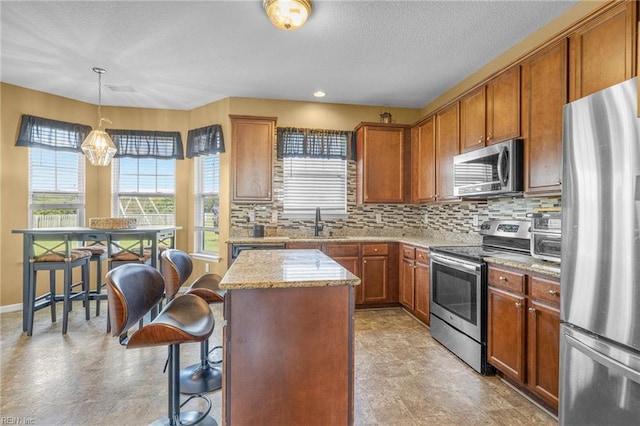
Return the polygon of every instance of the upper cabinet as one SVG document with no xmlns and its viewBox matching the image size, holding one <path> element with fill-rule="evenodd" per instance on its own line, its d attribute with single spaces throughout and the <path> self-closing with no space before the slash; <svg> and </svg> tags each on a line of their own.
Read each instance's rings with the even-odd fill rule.
<svg viewBox="0 0 640 426">
<path fill-rule="evenodd" d="M 412 134 L 412 148 L 411 152 L 412 160 L 412 203 L 435 201 L 435 116 L 431 116 L 411 128 Z"/>
<path fill-rule="evenodd" d="M 520 136 L 520 70 L 519 65 L 509 69 L 491 80 L 486 84 L 474 90 L 460 99 L 460 145 L 463 152 Z"/>
<path fill-rule="evenodd" d="M 272 198 L 273 164 L 273 156 L 276 118 L 272 117 L 239 116 L 230 115 L 232 127 L 232 202 L 240 203 L 247 202 L 270 202 Z"/>
<path fill-rule="evenodd" d="M 637 3 L 634 1 L 624 2 L 591 20 L 580 27 L 570 35 L 570 65 L 569 92 L 570 102 L 606 88 L 631 78 L 635 75 L 635 64 L 637 16 Z"/>
<path fill-rule="evenodd" d="M 409 143 L 410 131 L 408 126 L 402 125 L 375 123 L 361 123 L 356 129 L 356 151 L 357 155 L 356 198 L 356 203 L 402 203 L 410 201 L 410 147 Z"/>
<path fill-rule="evenodd" d="M 564 39 L 538 53 L 526 61 L 522 66 L 522 77 L 523 92 L 522 115 L 523 133 L 525 141 L 525 194 L 530 195 L 559 195 L 561 190 L 562 166 L 562 125 L 563 107 L 567 102 L 567 40 Z"/>
<path fill-rule="evenodd" d="M 459 103 L 455 102 L 436 113 L 436 136 L 435 140 L 436 146 L 436 200 L 441 201 L 454 200 L 458 198 L 453 196 L 454 183 L 453 178 L 453 157 L 459 153 Z"/>
</svg>

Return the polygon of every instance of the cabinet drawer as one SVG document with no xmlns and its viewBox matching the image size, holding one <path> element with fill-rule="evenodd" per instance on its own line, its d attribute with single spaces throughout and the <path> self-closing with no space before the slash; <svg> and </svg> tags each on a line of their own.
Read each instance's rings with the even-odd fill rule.
<svg viewBox="0 0 640 426">
<path fill-rule="evenodd" d="M 524 289 L 525 275 L 523 274 L 494 267 L 489 267 L 488 285 L 519 293 L 524 293 Z"/>
<path fill-rule="evenodd" d="M 530 294 L 533 299 L 535 299 L 546 302 L 555 307 L 559 307 L 560 297 L 560 286 L 557 281 L 539 277 L 531 276 L 530 279 Z"/>
<path fill-rule="evenodd" d="M 358 257 L 358 244 L 330 244 L 326 246 L 326 254 L 331 257 Z"/>
<path fill-rule="evenodd" d="M 416 248 L 416 260 L 419 262 L 424 263 L 428 263 L 429 261 L 429 250 L 427 249 Z"/>
<path fill-rule="evenodd" d="M 402 254 L 404 258 L 409 259 L 415 259 L 415 256 L 416 250 L 414 247 L 403 245 L 402 248 Z"/>
<path fill-rule="evenodd" d="M 362 252 L 363 256 L 388 255 L 388 244 L 362 244 Z"/>
</svg>

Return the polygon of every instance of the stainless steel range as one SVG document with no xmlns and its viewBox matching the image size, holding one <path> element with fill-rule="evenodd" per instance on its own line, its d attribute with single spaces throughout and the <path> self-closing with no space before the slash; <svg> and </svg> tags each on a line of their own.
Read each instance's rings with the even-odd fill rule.
<svg viewBox="0 0 640 426">
<path fill-rule="evenodd" d="M 487 363 L 486 349 L 487 329 L 487 267 L 483 258 L 511 253 L 528 255 L 530 251 L 530 221 L 496 220 L 483 222 L 479 233 L 483 236 L 482 246 L 447 246 L 430 248 L 430 328 L 432 336 L 481 374 L 494 374 L 494 368 Z"/>
</svg>

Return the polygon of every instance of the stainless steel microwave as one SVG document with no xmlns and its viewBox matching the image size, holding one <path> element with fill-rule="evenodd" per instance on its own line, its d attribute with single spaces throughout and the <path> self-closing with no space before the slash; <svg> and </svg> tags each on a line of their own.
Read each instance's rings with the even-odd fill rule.
<svg viewBox="0 0 640 426">
<path fill-rule="evenodd" d="M 481 198 L 522 195 L 523 187 L 523 139 L 512 139 L 455 156 L 453 160 L 454 164 L 453 170 L 454 174 L 454 195 L 463 198 Z"/>
</svg>

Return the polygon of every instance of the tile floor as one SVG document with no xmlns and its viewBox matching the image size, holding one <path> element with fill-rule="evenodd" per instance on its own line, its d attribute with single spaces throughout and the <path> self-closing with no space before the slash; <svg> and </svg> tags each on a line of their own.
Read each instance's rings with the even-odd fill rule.
<svg viewBox="0 0 640 426">
<path fill-rule="evenodd" d="M 21 330 L 21 312 L 0 314 L 0 357 L 1 371 L 0 394 L 0 424 L 67 425 L 145 425 L 167 413 L 167 377 L 162 372 L 168 351 L 162 347 L 127 350 L 105 332 L 106 314 L 84 321 L 83 310 L 78 307 L 71 314 L 68 335 L 61 335 L 61 322 L 51 324 L 48 310 L 37 311 L 33 337 L 27 337 Z M 480 376 L 431 338 L 428 329 L 401 309 L 356 311 L 355 424 L 362 425 L 554 425 L 558 422 L 495 377 Z M 189 344 L 181 347 L 181 365 L 186 366 L 198 362 L 199 345 Z M 219 391 L 208 394 L 213 403 L 212 416 L 220 421 L 221 396 Z M 222 327 L 217 327 L 211 339 L 211 347 L 221 342 Z M 222 306 L 211 305 L 217 320 L 221 322 Z"/>
</svg>

